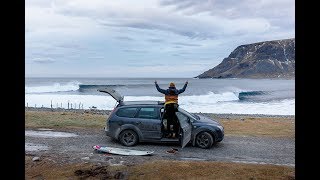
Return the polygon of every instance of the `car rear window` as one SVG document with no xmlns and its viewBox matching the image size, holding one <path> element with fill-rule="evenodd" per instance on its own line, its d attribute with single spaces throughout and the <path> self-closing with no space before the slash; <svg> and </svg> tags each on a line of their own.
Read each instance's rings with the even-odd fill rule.
<svg viewBox="0 0 320 180">
<path fill-rule="evenodd" d="M 116 113 L 117 116 L 122 117 L 127 117 L 132 118 L 134 117 L 137 110 L 138 109 L 133 107 L 129 107 L 127 108 L 122 108 L 118 109 L 118 111 Z"/>
</svg>

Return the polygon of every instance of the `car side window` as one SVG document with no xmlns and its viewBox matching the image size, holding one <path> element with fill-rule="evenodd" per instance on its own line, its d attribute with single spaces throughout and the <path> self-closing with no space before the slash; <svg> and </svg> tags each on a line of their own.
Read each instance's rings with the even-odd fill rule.
<svg viewBox="0 0 320 180">
<path fill-rule="evenodd" d="M 159 119 L 159 114 L 158 110 L 159 112 L 158 108 L 148 107 L 142 107 L 138 113 L 137 118 L 155 119 Z"/>
<path fill-rule="evenodd" d="M 122 108 L 118 109 L 118 111 L 116 113 L 117 116 L 122 117 L 126 117 L 133 118 L 135 115 L 138 108 L 129 107 L 127 108 Z"/>
</svg>

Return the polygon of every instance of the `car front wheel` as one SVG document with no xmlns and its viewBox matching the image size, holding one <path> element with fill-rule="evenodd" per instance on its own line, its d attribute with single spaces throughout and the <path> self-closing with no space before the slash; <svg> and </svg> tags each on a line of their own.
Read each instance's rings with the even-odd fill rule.
<svg viewBox="0 0 320 180">
<path fill-rule="evenodd" d="M 207 132 L 202 132 L 198 134 L 196 138 L 196 144 L 198 147 L 206 149 L 211 147 L 213 144 L 213 138 L 211 134 Z"/>
<path fill-rule="evenodd" d="M 119 139 L 122 145 L 123 144 L 125 146 L 133 146 L 137 144 L 138 142 L 138 135 L 132 130 L 125 130 L 120 133 Z"/>
</svg>

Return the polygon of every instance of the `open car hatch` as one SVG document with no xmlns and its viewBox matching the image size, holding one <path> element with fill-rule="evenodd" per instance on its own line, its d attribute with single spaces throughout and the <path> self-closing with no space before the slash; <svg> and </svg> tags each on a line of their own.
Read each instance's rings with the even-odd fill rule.
<svg viewBox="0 0 320 180">
<path fill-rule="evenodd" d="M 103 92 L 108 94 L 113 97 L 116 101 L 120 103 L 122 100 L 123 102 L 124 97 L 119 94 L 118 92 L 113 89 L 109 88 L 102 88 L 97 90 L 100 92 Z"/>
</svg>

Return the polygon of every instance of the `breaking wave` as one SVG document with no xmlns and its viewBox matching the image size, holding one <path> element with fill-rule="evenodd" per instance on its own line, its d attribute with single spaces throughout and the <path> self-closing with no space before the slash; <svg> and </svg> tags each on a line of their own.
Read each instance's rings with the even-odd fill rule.
<svg viewBox="0 0 320 180">
<path fill-rule="evenodd" d="M 180 107 L 190 112 L 215 113 L 224 113 L 247 114 L 259 114 L 282 115 L 295 115 L 295 99 L 288 99 L 265 102 L 258 102 L 254 103 L 249 101 L 238 101 L 237 96 L 232 93 L 227 93 L 219 94 L 210 93 L 206 95 L 196 96 L 180 96 L 179 101 Z M 60 94 L 62 95 L 54 94 L 26 94 L 25 99 L 26 106 L 31 107 L 50 107 L 52 101 L 53 108 L 60 107 L 67 108 L 69 103 L 72 107 L 88 109 L 94 105 L 98 109 L 112 110 L 117 103 L 111 96 L 89 95 L 72 95 Z M 161 96 L 125 96 L 124 101 L 142 101 L 146 100 L 161 101 L 165 99 Z"/>
<path fill-rule="evenodd" d="M 62 92 L 75 91 L 79 89 L 79 82 L 69 82 L 69 83 L 62 85 L 60 83 L 56 83 L 52 85 L 42 86 L 29 87 L 25 87 L 25 93 L 45 93 L 58 92 Z"/>
<path fill-rule="evenodd" d="M 90 85 L 82 84 L 78 82 L 70 82 L 66 84 L 64 84 L 56 83 L 52 85 L 44 86 L 29 87 L 25 87 L 25 92 L 28 93 L 45 93 L 64 92 L 76 91 L 83 92 L 93 90 L 95 90 L 99 88 L 108 87 L 114 88 L 116 87 L 125 86 L 123 85 Z"/>
</svg>

